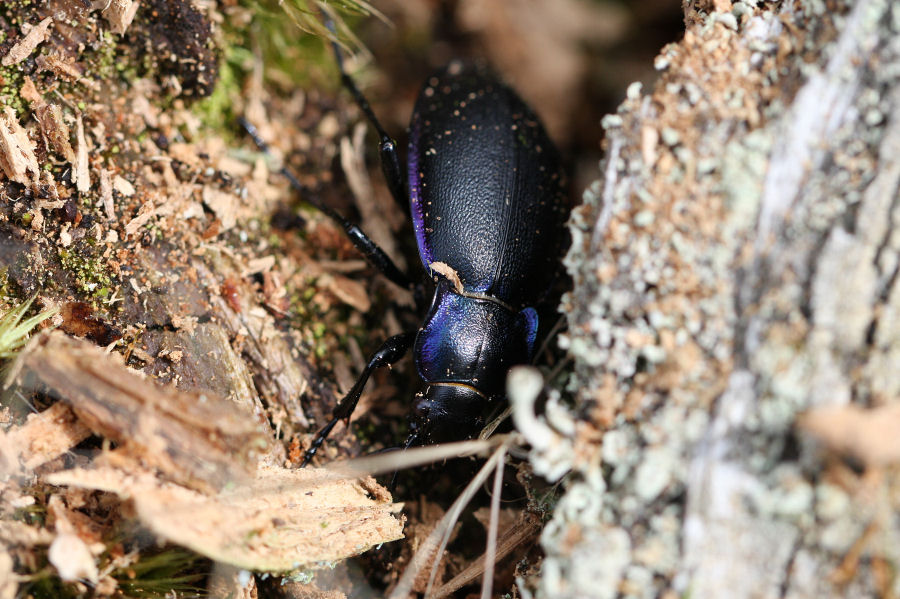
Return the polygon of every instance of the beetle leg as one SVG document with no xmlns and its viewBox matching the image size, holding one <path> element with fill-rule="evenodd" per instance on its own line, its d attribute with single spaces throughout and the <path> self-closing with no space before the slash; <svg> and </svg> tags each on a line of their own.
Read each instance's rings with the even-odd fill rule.
<svg viewBox="0 0 900 599">
<path fill-rule="evenodd" d="M 404 333 L 390 337 L 385 341 L 379 349 L 372 355 L 363 371 L 351 389 L 332 411 L 332 418 L 317 434 L 310 447 L 305 454 L 301 467 L 306 466 L 316 453 L 338 421 L 343 420 L 349 423 L 349 419 L 358 404 L 362 391 L 372 372 L 377 368 L 393 364 L 401 359 L 413 343 L 416 333 Z"/>
<path fill-rule="evenodd" d="M 408 276 L 401 271 L 383 249 L 364 233 L 360 227 L 340 217 L 334 213 L 344 229 L 347 236 L 357 249 L 362 252 L 368 261 L 379 270 L 390 280 L 403 288 L 412 290 L 414 286 Z"/>
<path fill-rule="evenodd" d="M 349 239 L 371 264 L 397 285 L 407 289 L 414 290 L 414 285 L 408 276 L 400 270 L 389 256 L 357 225 L 351 222 L 327 205 L 320 201 L 312 190 L 300 182 L 297 178 L 286 166 L 282 166 L 280 173 L 287 178 L 294 189 L 302 194 L 304 200 L 311 204 L 341 226 Z M 268 144 L 260 136 L 256 127 L 244 118 L 240 118 L 239 122 L 263 153 L 269 154 Z"/>
<path fill-rule="evenodd" d="M 396 142 L 389 136 L 378 120 L 368 101 L 359 89 L 353 79 L 346 71 L 342 53 L 339 46 L 334 21 L 328 17 L 325 24 L 332 35 L 331 44 L 340 73 L 342 84 L 351 94 L 355 102 L 375 129 L 380 139 L 379 149 L 382 171 L 389 188 L 395 200 L 402 206 L 409 206 L 409 201 L 403 172 L 397 150 Z"/>
</svg>

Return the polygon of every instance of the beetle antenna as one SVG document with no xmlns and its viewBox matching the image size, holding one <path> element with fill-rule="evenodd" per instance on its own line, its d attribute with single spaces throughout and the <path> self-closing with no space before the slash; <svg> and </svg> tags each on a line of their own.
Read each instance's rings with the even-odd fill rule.
<svg viewBox="0 0 900 599">
<path fill-rule="evenodd" d="M 402 447 L 397 449 L 401 451 L 405 451 L 411 447 L 419 439 L 419 435 L 418 431 L 416 431 L 411 433 Z M 398 474 L 399 470 L 394 470 L 389 487 L 390 492 L 393 494 L 395 490 L 397 479 Z"/>
<path fill-rule="evenodd" d="M 328 15 L 325 26 L 333 37 L 330 41 L 335 58 L 336 63 L 340 72 L 342 83 L 352 95 L 354 100 L 375 129 L 382 141 L 391 139 L 378 120 L 368 101 L 358 88 L 355 82 L 346 70 L 343 54 L 339 45 L 335 23 L 332 18 Z"/>
<path fill-rule="evenodd" d="M 326 12 L 326 18 L 325 25 L 332 37 L 330 41 L 337 65 L 339 69 L 342 83 L 349 92 L 357 105 L 375 129 L 379 137 L 379 149 L 381 160 L 382 171 L 389 188 L 395 200 L 402 205 L 407 205 L 409 200 L 397 150 L 396 142 L 390 137 L 380 123 L 369 102 L 359 89 L 355 82 L 346 70 L 342 51 L 339 44 L 335 23 L 332 17 Z"/>
<path fill-rule="evenodd" d="M 313 192 L 309 187 L 301 183 L 297 177 L 283 164 L 278 172 L 286 177 L 295 190 L 305 195 L 305 199 L 330 217 L 340 220 L 342 219 L 328 207 L 324 205 L 320 206 L 317 200 L 307 197 Z M 272 157 L 272 152 L 268 144 L 261 136 L 256 126 L 251 123 L 244 117 L 238 117 L 238 122 L 251 138 L 258 147 L 260 151 L 270 158 Z"/>
</svg>

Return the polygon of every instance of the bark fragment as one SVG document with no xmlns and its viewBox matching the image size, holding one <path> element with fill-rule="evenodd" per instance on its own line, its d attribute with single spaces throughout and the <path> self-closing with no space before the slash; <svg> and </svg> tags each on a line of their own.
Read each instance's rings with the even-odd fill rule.
<svg viewBox="0 0 900 599">
<path fill-rule="evenodd" d="M 34 152 L 34 145 L 27 133 L 21 126 L 13 109 L 7 105 L 0 117 L 0 168 L 9 179 L 26 186 L 36 182 L 40 172 L 38 162 Z"/>
<path fill-rule="evenodd" d="M 388 494 L 386 500 L 373 500 L 368 487 L 375 484 L 373 479 L 360 481 L 338 480 L 321 469 L 288 470 L 276 467 L 261 467 L 255 477 L 211 496 L 183 487 L 162 482 L 151 475 L 104 468 L 89 470 L 75 469 L 47 476 L 51 484 L 66 485 L 115 493 L 133 502 L 138 518 L 159 537 L 187 547 L 214 560 L 245 569 L 275 572 L 287 572 L 317 563 L 334 561 L 358 554 L 377 544 L 402 538 L 402 520 L 394 516 L 396 509 Z"/>
<path fill-rule="evenodd" d="M 83 423 L 95 433 L 118 442 L 115 459 L 128 460 L 159 470 L 168 478 L 194 488 L 210 490 L 251 476 L 257 461 L 267 446 L 260 427 L 242 411 L 228 401 L 198 393 L 183 393 L 170 388 L 161 388 L 125 367 L 112 355 L 108 355 L 89 343 L 73 339 L 59 333 L 50 333 L 35 338 L 23 352 L 18 361 L 18 382 L 25 384 L 41 384 L 52 394 L 69 405 Z"/>
<path fill-rule="evenodd" d="M 23 61 L 33 52 L 36 47 L 46 39 L 49 30 L 53 23 L 52 17 L 47 17 L 36 25 L 31 27 L 22 39 L 14 45 L 4 57 L 0 60 L 0 64 L 7 67 L 17 64 Z"/>
</svg>

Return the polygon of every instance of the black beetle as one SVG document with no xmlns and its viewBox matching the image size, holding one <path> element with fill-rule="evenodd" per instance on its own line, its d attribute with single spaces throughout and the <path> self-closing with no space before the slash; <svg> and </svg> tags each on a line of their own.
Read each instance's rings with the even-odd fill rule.
<svg viewBox="0 0 900 599">
<path fill-rule="evenodd" d="M 434 296 L 419 331 L 392 336 L 371 357 L 356 383 L 333 411 L 333 419 L 318 432 L 302 463 L 307 464 L 339 420 L 348 420 L 373 369 L 399 361 L 412 346 L 416 368 L 426 387 L 416 396 L 408 445 L 463 440 L 480 432 L 486 416 L 503 398 L 506 372 L 511 366 L 531 361 L 539 322 L 534 305 L 546 294 L 557 274 L 567 209 L 564 176 L 557 151 L 534 112 L 513 91 L 482 66 L 455 61 L 428 79 L 419 95 L 410 124 L 406 182 L 403 177 L 395 142 L 386 133 L 344 67 L 340 49 L 333 44 L 343 83 L 379 134 L 382 169 L 395 199 L 409 203 L 420 257 L 427 273 L 436 281 Z M 393 282 L 413 290 L 414 285 L 361 230 L 326 206 L 316 205 L 341 224 L 357 248 Z M 259 145 L 265 147 L 250 125 L 244 123 Z M 289 172 L 281 170 L 299 186 Z"/>
</svg>

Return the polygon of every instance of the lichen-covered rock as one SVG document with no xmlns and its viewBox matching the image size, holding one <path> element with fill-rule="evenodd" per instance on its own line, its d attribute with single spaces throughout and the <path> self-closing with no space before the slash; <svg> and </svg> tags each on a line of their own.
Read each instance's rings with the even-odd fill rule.
<svg viewBox="0 0 900 599">
<path fill-rule="evenodd" d="M 688 7 L 685 39 L 663 49 L 656 62 L 662 78 L 648 95 L 634 85 L 617 113 L 606 118 L 607 141 L 601 176 L 571 219 L 573 245 L 566 260 L 575 288 L 562 302 L 570 327 L 562 342 L 576 361 L 569 387 L 579 407 L 567 489 L 543 535 L 544 576 L 532 582 L 540 597 L 853 597 L 897 594 L 900 582 L 886 572 L 900 557 L 896 468 L 889 462 L 866 462 L 850 441 L 833 448 L 820 429 L 797 427 L 799 417 L 827 406 L 881 406 L 900 398 L 900 337 L 896 324 L 900 309 L 897 145 L 900 140 L 900 10 L 888 1 L 865 0 L 849 3 L 789 2 L 697 2 Z M 840 461 L 846 451 L 857 462 Z M 863 418 L 857 435 L 867 435 Z"/>
</svg>

